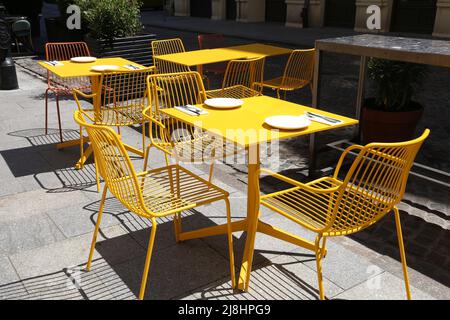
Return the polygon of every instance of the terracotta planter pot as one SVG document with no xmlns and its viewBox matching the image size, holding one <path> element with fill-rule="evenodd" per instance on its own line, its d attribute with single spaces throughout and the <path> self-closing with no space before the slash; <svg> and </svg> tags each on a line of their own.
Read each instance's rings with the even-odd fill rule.
<svg viewBox="0 0 450 320">
<path fill-rule="evenodd" d="M 369 108 L 363 106 L 361 124 L 362 128 L 363 142 L 365 144 L 372 142 L 397 142 L 411 140 L 415 135 L 415 129 L 423 114 L 423 108 L 419 103 L 414 103 L 415 107 L 413 111 L 395 112 L 382 111 Z M 368 99 L 365 105 L 369 105 L 373 104 L 373 99 Z"/>
</svg>

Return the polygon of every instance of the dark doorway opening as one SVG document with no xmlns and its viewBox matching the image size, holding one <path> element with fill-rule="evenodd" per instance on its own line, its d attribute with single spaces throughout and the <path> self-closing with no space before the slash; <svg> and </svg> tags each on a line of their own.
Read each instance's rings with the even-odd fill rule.
<svg viewBox="0 0 450 320">
<path fill-rule="evenodd" d="M 356 6 L 356 0 L 326 0 L 325 7 L 325 16 L 324 18 L 325 26 L 334 27 L 353 28 L 355 24 Z"/>
<path fill-rule="evenodd" d="M 236 0 L 227 0 L 226 3 L 226 19 L 229 20 L 236 20 L 237 16 L 237 9 Z"/>
<path fill-rule="evenodd" d="M 287 6 L 285 2 L 285 0 L 266 0 L 265 5 L 265 17 L 266 21 L 271 22 L 283 22 L 283 24 L 286 20 L 286 16 Z"/>
<path fill-rule="evenodd" d="M 433 31 L 436 13 L 436 0 L 394 0 L 393 15 L 391 26 L 391 31 L 400 32 L 422 33 L 431 34 Z"/>
<path fill-rule="evenodd" d="M 212 12 L 212 5 L 211 0 L 190 0 L 190 12 L 191 16 L 196 17 L 198 17 L 211 18 Z"/>
</svg>

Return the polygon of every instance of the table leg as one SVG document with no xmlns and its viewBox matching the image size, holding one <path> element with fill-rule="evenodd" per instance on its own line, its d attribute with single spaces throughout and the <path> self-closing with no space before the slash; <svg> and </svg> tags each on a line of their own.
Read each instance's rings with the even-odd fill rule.
<svg viewBox="0 0 450 320">
<path fill-rule="evenodd" d="M 203 65 L 198 65 L 197 67 L 197 71 L 200 75 L 202 78 L 203 80 Z"/>
<path fill-rule="evenodd" d="M 316 49 L 315 56 L 314 74 L 313 83 L 312 106 L 314 108 L 319 108 L 320 104 L 320 82 L 321 80 L 320 75 L 322 52 L 318 49 Z M 309 176 L 314 176 L 316 171 L 316 134 L 310 134 L 309 153 Z"/>
<path fill-rule="evenodd" d="M 91 145 L 88 145 L 90 146 L 86 149 L 85 149 L 84 153 L 80 155 L 80 159 L 77 162 L 75 166 L 76 169 L 81 169 L 88 158 L 89 158 L 93 151 Z M 98 119 L 100 115 L 101 97 L 101 95 L 97 95 L 93 98 L 94 118 Z M 100 76 L 92 76 L 90 77 L 91 81 L 91 89 L 92 93 L 99 92 L 100 82 Z M 80 139 L 78 143 L 79 145 L 80 141 Z M 85 140 L 86 142 L 90 140 Z"/>
<path fill-rule="evenodd" d="M 367 63 L 367 57 L 365 56 L 361 56 L 360 65 L 358 85 L 357 95 L 356 108 L 356 119 L 360 120 L 361 122 L 362 112 L 362 107 L 364 102 L 365 94 L 365 86 Z M 360 123 L 356 126 L 355 125 L 354 138 L 358 143 L 360 141 L 361 137 L 361 127 Z"/>
<path fill-rule="evenodd" d="M 259 180 L 260 169 L 259 148 L 259 144 L 248 147 L 248 177 L 247 212 L 247 225 L 246 242 L 244 252 L 238 283 L 238 288 L 241 290 L 247 291 L 249 286 L 250 276 L 253 261 L 254 247 L 259 218 L 260 195 Z"/>
</svg>

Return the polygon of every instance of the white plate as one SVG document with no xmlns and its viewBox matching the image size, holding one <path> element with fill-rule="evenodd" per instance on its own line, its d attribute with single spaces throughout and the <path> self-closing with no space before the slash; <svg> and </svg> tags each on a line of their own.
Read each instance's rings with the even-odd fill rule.
<svg viewBox="0 0 450 320">
<path fill-rule="evenodd" d="M 289 130 L 303 129 L 309 126 L 311 122 L 306 116 L 298 116 L 282 115 L 278 115 L 280 116 L 275 116 L 269 117 L 265 119 L 265 123 L 272 127 L 280 129 Z"/>
<path fill-rule="evenodd" d="M 87 57 L 74 57 L 70 59 L 72 62 L 83 63 L 89 63 L 94 62 L 98 59 L 94 57 L 89 57 L 85 56 Z"/>
<path fill-rule="evenodd" d="M 206 99 L 204 103 L 208 106 L 215 108 L 227 109 L 241 107 L 244 103 L 245 102 L 239 99 L 229 98 L 214 98 L 212 99 Z"/>
<path fill-rule="evenodd" d="M 120 69 L 120 67 L 116 65 L 97 65 L 90 68 L 92 69 L 90 70 L 100 72 L 111 71 L 115 71 Z"/>
</svg>

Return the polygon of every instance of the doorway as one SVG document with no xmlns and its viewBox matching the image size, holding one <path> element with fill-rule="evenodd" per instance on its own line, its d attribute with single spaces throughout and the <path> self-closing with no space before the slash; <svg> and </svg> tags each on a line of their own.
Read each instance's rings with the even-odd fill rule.
<svg viewBox="0 0 450 320">
<path fill-rule="evenodd" d="M 211 18 L 212 12 L 212 5 L 211 0 L 190 0 L 190 15 L 194 17 L 198 17 Z"/>
<path fill-rule="evenodd" d="M 285 2 L 285 0 L 266 0 L 265 5 L 265 20 L 269 22 L 283 22 L 283 24 L 286 20 L 286 16 L 287 6 Z"/>
<path fill-rule="evenodd" d="M 355 23 L 356 9 L 356 0 L 326 0 L 325 7 L 325 16 L 324 18 L 325 26 L 334 27 L 350 28 L 354 28 Z"/>
<path fill-rule="evenodd" d="M 431 34 L 433 31 L 437 7 L 436 6 L 436 0 L 394 0 L 393 15 L 391 26 L 391 31 L 398 32 L 403 32 L 418 33 Z"/>
</svg>

